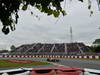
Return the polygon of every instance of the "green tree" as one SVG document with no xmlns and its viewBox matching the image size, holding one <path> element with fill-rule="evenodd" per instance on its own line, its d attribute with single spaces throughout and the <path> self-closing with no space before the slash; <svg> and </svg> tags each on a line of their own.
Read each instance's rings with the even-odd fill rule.
<svg viewBox="0 0 100 75">
<path fill-rule="evenodd" d="M 11 51 L 12 52 L 16 50 L 16 47 L 13 45 L 10 47 Z"/>
<path fill-rule="evenodd" d="M 100 53 L 100 46 L 91 46 L 91 50 L 96 53 Z"/>
<path fill-rule="evenodd" d="M 28 6 L 32 6 L 36 8 L 41 12 L 43 12 L 47 14 L 48 15 L 54 15 L 54 17 L 58 17 L 60 14 L 65 15 L 66 15 L 66 12 L 62 9 L 61 4 L 62 1 L 65 1 L 63 0 L 0 0 L 0 21 L 1 21 L 3 26 L 2 31 L 4 34 L 8 34 L 10 31 L 14 31 L 15 30 L 15 26 L 18 22 L 18 18 L 19 18 L 18 12 L 19 10 L 23 10 L 23 11 L 27 10 Z M 88 9 L 91 9 L 91 2 L 92 1 L 88 0 Z M 98 5 L 99 7 L 100 1 L 100 0 L 97 0 Z M 77 0 L 83 2 L 85 1 L 83 0 Z M 31 14 L 33 14 L 33 11 L 31 11 Z M 91 11 L 91 15 L 93 12 L 94 11 Z M 15 18 L 12 17 L 13 15 L 14 17 Z M 73 0 L 69 0 L 71 1 Z"/>
<path fill-rule="evenodd" d="M 93 46 L 91 46 L 91 50 L 94 52 L 98 53 L 99 52 L 100 54 L 100 39 L 96 39 L 93 43 Z"/>
<path fill-rule="evenodd" d="M 96 53 L 100 53 L 100 46 L 96 46 L 98 47 L 95 47 L 95 51 Z"/>
<path fill-rule="evenodd" d="M 0 53 L 8 53 L 10 51 L 6 50 L 0 50 Z"/>
<path fill-rule="evenodd" d="M 100 39 L 96 39 L 93 43 L 94 44 L 100 44 Z"/>
</svg>

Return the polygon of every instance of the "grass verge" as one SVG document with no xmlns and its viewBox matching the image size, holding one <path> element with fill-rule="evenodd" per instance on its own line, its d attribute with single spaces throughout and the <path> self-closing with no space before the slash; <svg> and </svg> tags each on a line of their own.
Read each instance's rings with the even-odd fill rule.
<svg viewBox="0 0 100 75">
<path fill-rule="evenodd" d="M 13 68 L 18 67 L 25 67 L 32 66 L 45 65 L 51 65 L 47 62 L 36 62 L 38 61 L 34 62 L 25 64 L 21 63 L 7 62 L 9 61 L 4 60 L 0 60 L 0 68 L 8 68 L 15 67 Z"/>
</svg>

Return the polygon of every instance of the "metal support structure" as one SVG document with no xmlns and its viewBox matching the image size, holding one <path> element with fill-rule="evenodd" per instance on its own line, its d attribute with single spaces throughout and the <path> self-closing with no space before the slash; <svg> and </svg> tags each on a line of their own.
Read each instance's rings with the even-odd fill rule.
<svg viewBox="0 0 100 75">
<path fill-rule="evenodd" d="M 55 47 L 55 43 L 52 48 L 50 53 L 52 53 Z"/>
</svg>

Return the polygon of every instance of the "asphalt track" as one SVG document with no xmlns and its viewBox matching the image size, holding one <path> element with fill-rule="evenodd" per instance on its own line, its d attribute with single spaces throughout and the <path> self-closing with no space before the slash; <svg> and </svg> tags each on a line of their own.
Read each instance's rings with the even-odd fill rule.
<svg viewBox="0 0 100 75">
<path fill-rule="evenodd" d="M 77 59 L 60 59 L 59 65 L 60 64 L 68 66 L 76 67 L 83 68 L 87 68 L 100 70 L 100 60 L 91 60 Z"/>
<path fill-rule="evenodd" d="M 100 70 L 100 60 L 95 60 L 81 59 L 60 59 L 59 58 L 60 62 L 56 62 L 59 64 L 72 67 L 86 68 L 87 68 Z M 1 59 L 16 59 L 29 60 L 43 61 L 46 61 L 47 58 L 0 58 Z M 42 67 L 41 65 L 40 67 Z"/>
</svg>

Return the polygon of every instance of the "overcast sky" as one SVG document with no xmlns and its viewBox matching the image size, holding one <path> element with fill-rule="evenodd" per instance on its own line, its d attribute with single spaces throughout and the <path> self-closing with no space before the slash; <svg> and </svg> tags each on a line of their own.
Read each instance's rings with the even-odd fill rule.
<svg viewBox="0 0 100 75">
<path fill-rule="evenodd" d="M 93 8 L 94 13 L 90 18 L 90 13 L 88 9 L 87 10 L 87 5 L 88 4 L 79 2 L 77 0 L 72 2 L 67 2 L 65 9 L 67 13 L 67 15 L 63 17 L 61 15 L 59 19 L 52 16 L 46 16 L 46 14 L 42 13 L 42 14 L 37 10 L 34 7 L 33 9 L 29 8 L 28 8 L 29 10 L 24 12 L 23 11 L 19 11 L 19 17 L 18 24 L 16 26 L 16 30 L 12 32 L 11 32 L 7 35 L 5 35 L 0 31 L 0 49 L 10 49 L 8 48 L 12 45 L 19 46 L 23 44 L 30 44 L 39 42 L 46 43 L 57 43 L 61 42 L 61 43 L 65 42 L 66 43 L 70 42 L 70 26 L 72 26 L 73 36 L 73 41 L 76 42 L 83 42 L 87 45 L 91 45 L 94 40 L 98 38 L 100 38 L 100 29 L 99 31 L 100 23 L 100 11 L 98 11 L 98 5 L 97 7 L 95 0 L 92 5 L 93 5 L 92 10 Z M 30 14 L 30 10 L 33 10 L 34 11 L 34 15 L 33 16 Z M 0 29 L 1 31 L 2 26 L 0 22 Z M 38 18 L 35 17 L 35 15 L 38 15 Z M 61 5 L 64 6 L 64 4 Z"/>
</svg>

